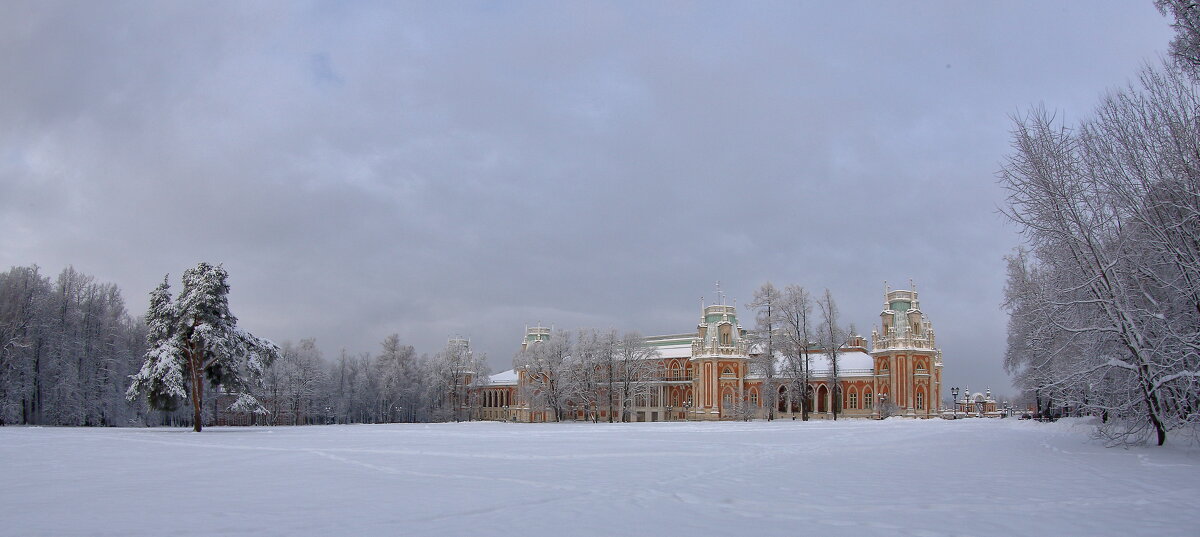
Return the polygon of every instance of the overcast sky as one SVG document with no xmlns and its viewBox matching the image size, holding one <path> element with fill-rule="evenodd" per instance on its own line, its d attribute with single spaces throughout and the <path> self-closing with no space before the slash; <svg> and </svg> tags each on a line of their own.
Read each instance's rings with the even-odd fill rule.
<svg viewBox="0 0 1200 537">
<path fill-rule="evenodd" d="M 879 321 L 884 279 L 900 289 L 915 281 L 944 353 L 944 384 L 1012 390 L 1002 367 L 1006 317 L 999 307 L 1004 283 L 1003 256 L 1022 240 L 997 212 L 1004 199 L 994 176 L 1008 152 L 1009 117 L 1041 102 L 1072 122 L 1088 114 L 1105 90 L 1121 85 L 1167 49 L 1172 30 L 1149 1 L 687 3 L 111 2 L 0 2 L 0 266 L 38 264 L 51 276 L 68 265 L 122 287 L 131 313 L 141 315 L 155 282 L 204 261 L 224 264 L 231 274 L 231 306 L 245 328 L 279 342 L 314 336 L 328 359 L 341 351 L 374 352 L 390 332 L 429 354 L 460 333 L 499 370 L 509 368 L 526 323 L 677 334 L 695 330 L 701 297 L 713 300 L 715 281 L 740 306 L 765 281 L 832 290 L 846 321 L 867 335 Z"/>
</svg>

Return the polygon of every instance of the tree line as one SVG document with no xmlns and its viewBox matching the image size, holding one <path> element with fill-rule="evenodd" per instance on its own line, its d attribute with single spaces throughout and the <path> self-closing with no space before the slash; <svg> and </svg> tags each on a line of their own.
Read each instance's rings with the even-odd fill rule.
<svg viewBox="0 0 1200 537">
<path fill-rule="evenodd" d="M 209 338 L 235 352 L 200 365 L 200 378 L 188 378 L 186 367 L 174 372 L 170 361 L 153 362 L 150 357 L 168 354 L 194 337 L 170 322 L 164 308 L 174 303 L 199 301 L 203 293 L 189 293 L 189 282 L 173 303 L 164 283 L 155 290 L 146 315 L 130 316 L 119 288 L 68 267 L 51 279 L 33 264 L 0 273 L 0 425 L 139 426 L 212 424 L 231 407 L 242 410 L 257 424 L 279 424 L 422 422 L 462 420 L 471 417 L 471 387 L 489 376 L 485 357 L 471 352 L 464 342 L 453 340 L 433 356 L 419 354 L 394 334 L 384 339 L 376 353 L 351 354 L 343 350 L 335 360 L 325 359 L 313 338 L 275 346 L 238 330 L 229 312 L 228 339 Z M 154 374 L 146 373 L 131 400 L 128 392 L 149 362 Z M 245 370 L 255 352 L 261 358 L 252 370 Z M 191 305 L 212 312 L 213 304 Z M 163 381 L 152 387 L 151 377 Z"/>
<path fill-rule="evenodd" d="M 145 325 L 127 314 L 120 291 L 114 284 L 101 283 L 69 266 L 52 279 L 35 266 L 15 267 L 0 275 L 0 424 L 96 425 L 101 426 L 126 425 L 139 418 L 139 409 L 125 401 L 124 394 L 130 375 L 137 371 L 145 346 Z"/>
<path fill-rule="evenodd" d="M 596 330 L 580 329 L 573 334 L 560 330 L 544 341 L 532 342 L 514 357 L 514 368 L 524 372 L 526 381 L 522 384 L 520 397 L 528 403 L 531 411 L 548 413 L 560 422 L 574 412 L 583 412 L 586 420 L 631 421 L 633 406 L 659 405 L 656 381 L 663 379 L 667 372 L 657 358 L 657 350 L 646 342 L 643 336 L 635 332 L 618 335 L 616 331 L 601 332 Z"/>
</svg>

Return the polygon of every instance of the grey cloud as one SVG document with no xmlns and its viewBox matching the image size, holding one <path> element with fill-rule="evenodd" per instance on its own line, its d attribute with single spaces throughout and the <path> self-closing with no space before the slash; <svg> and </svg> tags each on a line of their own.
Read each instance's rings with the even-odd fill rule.
<svg viewBox="0 0 1200 537">
<path fill-rule="evenodd" d="M 936 2 L 843 8 L 785 2 L 749 5 L 605 3 L 557 4 L 230 3 L 219 4 L 36 2 L 0 6 L 0 263 L 75 267 L 119 284 L 136 313 L 157 279 L 205 260 L 224 263 L 231 272 L 233 308 L 248 328 L 278 340 L 315 336 L 327 353 L 373 351 L 391 331 L 425 352 L 435 352 L 449 335 L 468 335 L 504 369 L 526 323 L 656 332 L 687 332 L 716 279 L 743 304 L 762 281 L 833 289 L 847 320 L 866 334 L 876 322 L 884 279 L 898 287 L 915 278 L 946 354 L 946 382 L 1003 385 L 1002 256 L 1020 240 L 994 211 L 1004 201 L 992 177 L 1007 149 L 1008 115 L 1041 101 L 1075 118 L 1088 112 L 1105 88 L 1121 83 L 1169 42 L 1169 27 L 1148 2 L 979 4 Z"/>
</svg>

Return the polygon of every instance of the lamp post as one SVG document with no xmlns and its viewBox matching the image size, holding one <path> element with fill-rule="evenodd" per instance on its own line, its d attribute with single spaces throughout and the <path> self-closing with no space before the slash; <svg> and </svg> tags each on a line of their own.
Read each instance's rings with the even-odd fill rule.
<svg viewBox="0 0 1200 537">
<path fill-rule="evenodd" d="M 956 386 L 951 388 L 951 392 L 954 400 L 953 415 L 954 419 L 957 419 L 957 406 L 958 402 L 959 388 Z"/>
<path fill-rule="evenodd" d="M 685 412 L 685 421 L 690 421 L 690 409 L 692 406 L 692 401 L 689 399 L 684 402 L 683 405 Z"/>
<path fill-rule="evenodd" d="M 879 408 L 878 412 L 881 420 L 884 418 L 883 414 L 886 407 L 887 399 L 887 393 L 883 393 L 879 395 Z"/>
<path fill-rule="evenodd" d="M 667 412 L 666 421 L 671 421 L 672 419 L 673 408 L 669 403 L 666 408 Z"/>
</svg>

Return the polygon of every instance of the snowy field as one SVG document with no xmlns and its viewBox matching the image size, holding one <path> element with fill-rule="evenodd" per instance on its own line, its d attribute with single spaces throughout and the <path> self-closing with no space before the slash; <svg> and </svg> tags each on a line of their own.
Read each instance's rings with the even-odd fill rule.
<svg viewBox="0 0 1200 537">
<path fill-rule="evenodd" d="M 169 429 L 0 428 L 0 533 L 7 535 L 635 535 L 1191 535 L 1200 535 L 1200 451 L 1185 447 L 1108 449 L 1089 439 L 1085 426 L 996 420 L 922 421 L 872 421 L 741 423 L 531 424 L 486 423 L 207 429 L 201 434 Z"/>
</svg>

